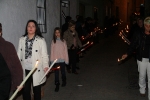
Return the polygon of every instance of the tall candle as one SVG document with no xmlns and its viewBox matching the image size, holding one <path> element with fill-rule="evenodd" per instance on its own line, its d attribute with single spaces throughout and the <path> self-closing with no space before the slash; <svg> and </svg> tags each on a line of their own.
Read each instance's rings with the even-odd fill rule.
<svg viewBox="0 0 150 100">
<path fill-rule="evenodd" d="M 56 59 L 51 65 L 47 71 L 43 76 L 39 82 L 40 83 L 48 73 L 52 67 L 56 62 L 58 59 Z"/>
<path fill-rule="evenodd" d="M 14 93 L 9 100 L 13 100 L 13 99 L 17 94 L 19 91 L 19 90 L 24 84 L 31 75 L 37 68 L 38 63 L 39 61 L 37 59 L 35 66 L 29 73 L 22 82 Z"/>
</svg>

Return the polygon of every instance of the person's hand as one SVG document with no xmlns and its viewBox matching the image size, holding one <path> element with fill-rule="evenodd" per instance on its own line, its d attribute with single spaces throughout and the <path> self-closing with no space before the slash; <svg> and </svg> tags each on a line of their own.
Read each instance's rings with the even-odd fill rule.
<svg viewBox="0 0 150 100">
<path fill-rule="evenodd" d="M 127 58 L 129 56 L 126 54 L 125 53 L 122 57 L 123 60 Z"/>
<path fill-rule="evenodd" d="M 49 68 L 50 67 L 45 67 L 44 70 L 45 74 Z"/>
<path fill-rule="evenodd" d="M 23 87 L 24 86 L 17 86 L 18 89 L 19 87 L 19 91 L 21 91 Z"/>
</svg>

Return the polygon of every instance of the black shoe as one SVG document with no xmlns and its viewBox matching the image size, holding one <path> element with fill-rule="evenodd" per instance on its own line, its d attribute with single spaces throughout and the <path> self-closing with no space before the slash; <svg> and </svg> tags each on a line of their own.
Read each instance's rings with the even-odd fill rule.
<svg viewBox="0 0 150 100">
<path fill-rule="evenodd" d="M 59 90 L 59 85 L 56 85 L 55 92 L 58 92 Z"/>
<path fill-rule="evenodd" d="M 66 82 L 62 82 L 62 87 L 65 87 L 66 86 Z"/>
</svg>

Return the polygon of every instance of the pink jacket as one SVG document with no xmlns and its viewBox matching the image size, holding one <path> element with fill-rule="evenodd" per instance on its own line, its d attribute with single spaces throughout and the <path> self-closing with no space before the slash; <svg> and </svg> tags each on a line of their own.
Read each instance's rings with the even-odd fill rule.
<svg viewBox="0 0 150 100">
<path fill-rule="evenodd" d="M 61 40 L 56 40 L 56 43 L 53 42 L 55 41 L 52 41 L 51 46 L 51 50 L 50 61 L 52 62 L 56 59 L 60 60 L 64 60 L 67 65 L 69 62 L 68 55 L 68 51 L 65 39 L 63 43 Z"/>
</svg>

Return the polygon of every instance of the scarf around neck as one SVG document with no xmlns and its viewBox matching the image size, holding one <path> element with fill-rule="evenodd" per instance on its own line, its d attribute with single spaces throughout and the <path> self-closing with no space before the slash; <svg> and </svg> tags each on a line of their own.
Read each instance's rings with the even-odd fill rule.
<svg viewBox="0 0 150 100">
<path fill-rule="evenodd" d="M 32 39 L 28 39 L 30 38 L 27 36 L 25 44 L 25 59 L 27 59 L 27 58 L 32 56 L 32 51 L 33 43 L 35 39 L 35 35 Z M 28 42 L 30 42 L 30 45 L 28 45 Z"/>
</svg>

